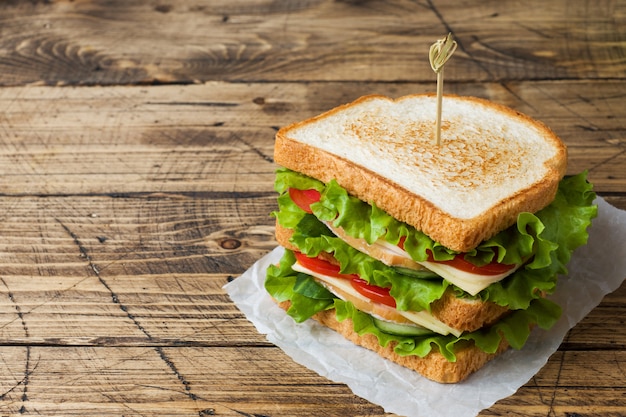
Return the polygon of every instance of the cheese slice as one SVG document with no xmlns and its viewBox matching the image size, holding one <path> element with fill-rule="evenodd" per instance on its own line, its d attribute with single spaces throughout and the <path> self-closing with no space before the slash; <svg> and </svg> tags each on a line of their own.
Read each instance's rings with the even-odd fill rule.
<svg viewBox="0 0 626 417">
<path fill-rule="evenodd" d="M 403 311 L 395 309 L 393 310 L 410 321 L 416 324 L 432 331 L 443 335 L 452 334 L 458 337 L 462 332 L 447 325 L 434 317 L 428 311 Z M 355 298 L 370 304 L 377 304 L 372 301 L 355 290 L 352 286 L 349 280 L 337 278 L 316 272 L 309 269 L 296 262 L 292 267 L 294 271 L 305 273 L 312 276 L 325 283 L 330 284 L 326 287 L 332 291 L 333 287 L 337 288 L 343 293 L 349 295 L 349 297 Z M 346 297 L 339 297 L 347 301 L 351 301 Z"/>
<path fill-rule="evenodd" d="M 445 264 L 425 261 L 419 263 L 423 266 L 439 275 L 448 281 L 472 295 L 475 295 L 493 283 L 498 282 L 510 275 L 522 265 L 518 265 L 505 273 L 494 275 L 484 275 L 476 274 L 461 270 Z"/>
<path fill-rule="evenodd" d="M 493 283 L 498 282 L 510 275 L 521 266 L 521 264 L 501 274 L 495 275 L 484 275 L 467 272 L 446 264 L 425 261 L 423 262 L 414 261 L 406 251 L 381 239 L 380 239 L 369 245 L 365 239 L 354 238 L 349 236 L 340 228 L 333 227 L 330 222 L 326 222 L 327 227 L 338 237 L 353 247 L 381 261 L 389 266 L 400 267 L 409 267 L 415 269 L 425 268 L 439 275 L 444 279 L 462 289 L 472 295 L 475 295 Z"/>
</svg>

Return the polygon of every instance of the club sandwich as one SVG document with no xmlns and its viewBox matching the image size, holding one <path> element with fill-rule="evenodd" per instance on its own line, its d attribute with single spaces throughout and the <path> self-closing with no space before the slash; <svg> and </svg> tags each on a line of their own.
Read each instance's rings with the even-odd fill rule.
<svg viewBox="0 0 626 417">
<path fill-rule="evenodd" d="M 279 195 L 276 216 L 276 241 L 286 249 L 280 263 L 269 267 L 264 287 L 274 299 L 297 323 L 313 318 L 360 346 L 443 384 L 461 382 L 507 348 L 521 349 L 533 328 L 549 329 L 561 315 L 561 308 L 549 299 L 574 250 L 587 242 L 587 230 L 597 212 L 593 190 L 584 173 L 567 177 L 567 149 L 561 140 L 545 125 L 507 107 L 483 99 L 446 95 L 443 99 L 443 117 L 440 144 L 435 139 L 436 96 L 410 95 L 395 99 L 377 95 L 366 96 L 322 114 L 280 129 L 276 134 L 274 160 L 279 165 L 274 186 Z"/>
</svg>

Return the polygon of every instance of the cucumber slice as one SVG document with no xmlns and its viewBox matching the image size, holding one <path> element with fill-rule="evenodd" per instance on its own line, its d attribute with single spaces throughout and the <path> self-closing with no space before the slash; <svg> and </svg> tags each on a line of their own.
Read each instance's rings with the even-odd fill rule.
<svg viewBox="0 0 626 417">
<path fill-rule="evenodd" d="M 435 273 L 431 271 L 426 269 L 420 270 L 416 270 L 404 267 L 396 267 L 396 270 L 401 274 L 417 278 L 423 279 L 427 279 L 442 278 Z"/>
<path fill-rule="evenodd" d="M 400 336 L 421 336 L 434 333 L 429 329 L 417 325 L 401 324 L 395 323 L 382 320 L 372 317 L 375 325 L 379 330 L 385 333 L 392 334 Z"/>
</svg>

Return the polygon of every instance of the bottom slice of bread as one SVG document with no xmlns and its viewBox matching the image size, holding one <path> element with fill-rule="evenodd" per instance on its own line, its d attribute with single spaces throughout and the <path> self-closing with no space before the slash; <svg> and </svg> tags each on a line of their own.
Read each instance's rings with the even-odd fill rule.
<svg viewBox="0 0 626 417">
<path fill-rule="evenodd" d="M 492 354 L 487 353 L 469 343 L 455 352 L 456 362 L 449 362 L 441 353 L 433 351 L 423 358 L 415 355 L 401 356 L 394 352 L 394 344 L 390 343 L 386 348 L 379 345 L 377 337 L 371 334 L 359 335 L 353 330 L 353 324 L 351 318 L 340 322 L 336 319 L 335 310 L 331 309 L 317 313 L 312 317 L 319 323 L 332 329 L 357 345 L 373 351 L 385 358 L 405 367 L 415 371 L 427 378 L 440 383 L 456 383 L 465 379 L 470 375 L 484 366 L 487 362 L 508 349 L 509 345 L 503 337 L 496 352 Z M 282 309 L 287 310 L 291 303 L 287 301 L 278 304 Z"/>
</svg>

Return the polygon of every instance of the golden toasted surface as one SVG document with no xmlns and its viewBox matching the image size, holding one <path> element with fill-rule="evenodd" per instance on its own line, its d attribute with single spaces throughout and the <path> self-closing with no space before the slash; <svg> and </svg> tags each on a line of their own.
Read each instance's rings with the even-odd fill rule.
<svg viewBox="0 0 626 417">
<path fill-rule="evenodd" d="M 482 241 L 515 223 L 518 214 L 525 211 L 536 212 L 550 203 L 565 172 L 567 159 L 566 148 L 554 133 L 542 124 L 503 106 L 470 97 L 449 97 L 445 102 L 451 119 L 444 126 L 447 139 L 440 148 L 429 139 L 432 132 L 424 122 L 414 122 L 406 104 L 413 100 L 420 105 L 422 96 L 409 96 L 394 100 L 379 96 L 368 96 L 308 120 L 285 127 L 277 133 L 274 154 L 276 163 L 325 182 L 334 179 L 351 194 L 365 201 L 372 202 L 396 218 L 422 230 L 434 240 L 454 250 L 464 252 L 473 249 Z M 394 103 L 405 105 L 399 113 Z M 457 106 L 462 109 L 452 112 Z"/>
</svg>

